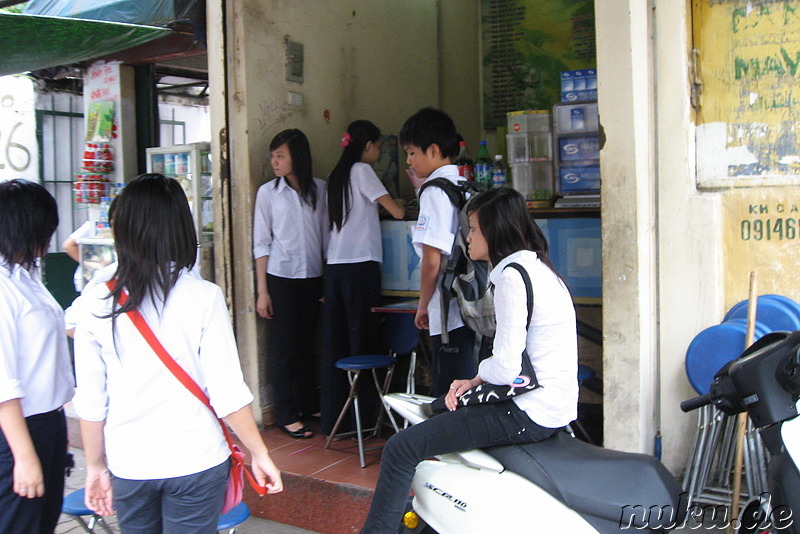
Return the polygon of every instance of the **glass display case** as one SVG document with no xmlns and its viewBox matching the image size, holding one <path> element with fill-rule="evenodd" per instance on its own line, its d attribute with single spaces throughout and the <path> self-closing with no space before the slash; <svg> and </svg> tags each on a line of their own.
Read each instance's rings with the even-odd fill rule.
<svg viewBox="0 0 800 534">
<path fill-rule="evenodd" d="M 198 239 L 203 243 L 211 243 L 213 239 L 213 225 L 214 221 L 213 212 L 210 142 L 199 142 L 185 145 L 178 145 L 167 147 L 146 148 L 147 158 L 147 173 L 160 173 L 178 180 L 183 187 L 190 205 L 195 222 Z"/>
<path fill-rule="evenodd" d="M 95 272 L 103 268 L 117 260 L 113 239 L 93 237 L 94 238 L 82 238 L 78 240 L 80 261 L 81 277 L 82 287 L 85 287 L 94 275 Z"/>
</svg>

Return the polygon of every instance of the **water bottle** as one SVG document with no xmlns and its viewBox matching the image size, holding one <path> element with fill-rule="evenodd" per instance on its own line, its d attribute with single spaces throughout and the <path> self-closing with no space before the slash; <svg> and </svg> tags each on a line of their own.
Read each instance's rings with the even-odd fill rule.
<svg viewBox="0 0 800 534">
<path fill-rule="evenodd" d="M 495 157 L 495 161 L 493 171 L 493 188 L 503 187 L 507 185 L 507 173 L 505 165 L 504 166 L 502 155 L 498 154 Z"/>
</svg>

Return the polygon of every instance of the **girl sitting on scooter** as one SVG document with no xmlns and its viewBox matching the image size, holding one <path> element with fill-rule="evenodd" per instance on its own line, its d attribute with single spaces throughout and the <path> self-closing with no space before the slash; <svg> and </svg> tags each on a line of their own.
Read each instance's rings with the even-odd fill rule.
<svg viewBox="0 0 800 534">
<path fill-rule="evenodd" d="M 398 433 L 387 442 L 382 455 L 380 477 L 362 534 L 396 533 L 404 514 L 416 465 L 424 459 L 441 454 L 491 446 L 529 443 L 547 439 L 576 418 L 578 394 L 577 371 L 577 334 L 575 313 L 571 298 L 564 282 L 556 272 L 548 255 L 548 245 L 542 232 L 530 216 L 524 198 L 513 189 L 504 187 L 481 193 L 471 201 L 469 211 L 469 254 L 472 259 L 490 261 L 494 267 L 489 277 L 493 284 L 497 326 L 492 355 L 480 363 L 477 376 L 453 381 L 445 400 L 448 411 Z M 469 389 L 483 383 L 511 385 L 520 374 L 523 349 L 527 353 L 541 387 L 507 401 L 483 404 L 460 406 L 457 399 Z M 531 280 L 534 297 L 531 321 L 526 328 L 528 314 L 527 292 L 521 273 L 514 268 L 505 269 L 511 263 L 521 264 Z"/>
</svg>

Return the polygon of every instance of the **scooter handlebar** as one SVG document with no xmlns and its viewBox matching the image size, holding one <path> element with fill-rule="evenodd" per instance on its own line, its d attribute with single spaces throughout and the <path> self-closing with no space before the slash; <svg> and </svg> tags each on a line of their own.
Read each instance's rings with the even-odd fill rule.
<svg viewBox="0 0 800 534">
<path fill-rule="evenodd" d="M 692 399 L 681 402 L 680 406 L 682 411 L 687 412 L 700 408 L 707 405 L 711 403 L 711 399 L 710 394 L 705 394 Z"/>
</svg>

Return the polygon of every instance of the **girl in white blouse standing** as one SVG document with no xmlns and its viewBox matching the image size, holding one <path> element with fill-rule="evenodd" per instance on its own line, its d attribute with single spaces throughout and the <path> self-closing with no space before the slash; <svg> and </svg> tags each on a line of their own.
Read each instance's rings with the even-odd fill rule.
<svg viewBox="0 0 800 534">
<path fill-rule="evenodd" d="M 442 454 L 490 446 L 535 442 L 547 439 L 576 418 L 578 395 L 576 317 L 570 294 L 549 259 L 547 242 L 528 212 L 524 198 L 512 188 L 503 187 L 480 194 L 471 201 L 469 211 L 469 254 L 472 259 L 491 261 L 493 267 L 489 278 L 496 288 L 494 293 L 497 327 L 491 356 L 480 363 L 477 376 L 471 379 L 452 381 L 445 399 L 448 411 L 398 433 L 387 442 L 382 454 L 380 475 L 369 513 L 361 534 L 386 534 L 396 532 L 403 516 L 416 466 L 423 459 Z M 498 385 L 511 385 L 521 372 L 523 350 L 531 363 L 540 387 L 502 402 L 461 406 L 458 399 L 469 389 L 485 382 Z M 532 315 L 528 326 L 527 293 L 523 276 L 514 268 L 507 268 L 512 262 L 521 266 L 530 278 L 533 294 Z"/>
<path fill-rule="evenodd" d="M 171 357 L 207 395 L 215 412 L 232 428 L 251 455 L 251 465 L 257 481 L 272 493 L 282 490 L 281 476 L 271 459 L 251 413 L 252 395 L 244 381 L 225 299 L 220 288 L 191 274 L 196 258 L 197 238 L 187 199 L 178 181 L 159 174 L 144 174 L 131 181 L 116 198 L 111 216 L 118 261 L 116 271 L 100 271 L 114 280 L 113 287 L 100 282 L 83 292 L 75 334 L 75 352 L 78 387 L 74 402 L 80 421 L 86 458 L 86 504 L 101 515 L 117 514 L 121 532 L 175 532 L 203 534 L 215 533 L 230 471 L 230 451 L 216 417 L 172 374 L 126 313 L 136 309 Z"/>
<path fill-rule="evenodd" d="M 301 422 L 301 417 L 315 415 L 319 409 L 314 360 L 314 338 L 322 293 L 323 259 L 329 236 L 324 182 L 313 177 L 309 142 L 299 129 L 288 129 L 277 134 L 270 143 L 270 162 L 276 178 L 260 187 L 256 196 L 254 227 L 254 253 L 257 283 L 257 314 L 271 320 L 268 362 L 277 425 L 285 434 L 298 439 L 310 438 L 314 434 Z"/>
<path fill-rule="evenodd" d="M 327 254 L 327 269 L 325 279 L 325 303 L 323 307 L 323 355 L 321 377 L 321 433 L 329 435 L 346 400 L 349 388 L 344 372 L 335 368 L 336 361 L 347 356 L 374 353 L 377 349 L 377 320 L 371 308 L 379 304 L 381 280 L 382 245 L 378 206 L 383 206 L 395 219 L 401 219 L 405 212 L 404 207 L 392 198 L 372 167 L 381 155 L 381 131 L 368 120 L 357 120 L 350 124 L 341 141 L 342 155 L 327 180 L 328 213 L 331 236 Z"/>
<path fill-rule="evenodd" d="M 64 316 L 61 308 L 42 283 L 38 261 L 46 252 L 58 224 L 58 214 L 55 200 L 42 186 L 25 180 L 10 180 L 0 184 L 0 532 L 11 534 L 52 534 L 58 522 L 62 505 L 67 447 L 66 421 L 62 406 L 73 397 L 74 383 L 64 328 Z"/>
</svg>

